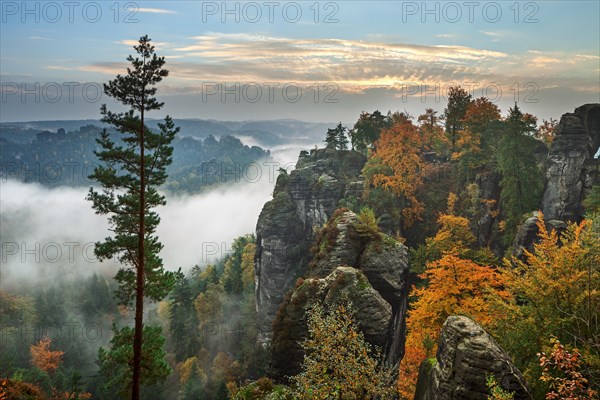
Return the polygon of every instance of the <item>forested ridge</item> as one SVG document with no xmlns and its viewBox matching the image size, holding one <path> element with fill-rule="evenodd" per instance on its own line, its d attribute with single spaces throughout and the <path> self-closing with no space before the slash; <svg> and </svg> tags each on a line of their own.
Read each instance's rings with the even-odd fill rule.
<svg viewBox="0 0 600 400">
<path fill-rule="evenodd" d="M 70 186 L 74 187 L 91 185 L 96 183 L 88 176 L 99 163 L 93 152 L 98 148 L 95 140 L 99 137 L 102 130 L 99 126 L 90 124 L 68 132 L 59 127 L 56 132 L 44 130 L 33 130 L 36 136 L 24 142 L 18 140 L 18 136 L 27 136 L 23 131 L 10 135 L 10 129 L 4 128 L 0 142 L 0 152 L 3 162 L 2 173 L 3 179 L 12 179 L 27 183 L 38 183 L 50 187 Z M 236 136 L 224 135 L 217 140 L 212 134 L 200 139 L 182 132 L 173 142 L 174 151 L 173 162 L 168 169 L 169 177 L 163 188 L 173 193 L 187 194 L 200 192 L 211 186 L 222 184 L 229 185 L 239 182 L 243 174 L 242 167 L 254 162 L 258 164 L 271 158 L 269 151 L 256 146 L 245 146 Z M 118 140 L 118 132 L 113 129 L 111 133 Z"/>
</svg>

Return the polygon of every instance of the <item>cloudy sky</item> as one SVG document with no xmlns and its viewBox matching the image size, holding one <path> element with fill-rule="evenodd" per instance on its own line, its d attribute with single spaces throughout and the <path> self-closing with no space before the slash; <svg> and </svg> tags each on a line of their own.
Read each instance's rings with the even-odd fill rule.
<svg viewBox="0 0 600 400">
<path fill-rule="evenodd" d="M 504 112 L 517 100 L 523 109 L 544 118 L 557 117 L 581 104 L 600 101 L 599 1 L 480 1 L 466 2 L 344 1 L 268 1 L 246 2 L 176 1 L 114 2 L 110 1 L 40 2 L 1 1 L 0 70 L 2 85 L 1 122 L 30 120 L 98 118 L 100 103 L 112 101 L 97 92 L 101 84 L 127 68 L 126 58 L 139 36 L 147 34 L 155 41 L 157 52 L 166 57 L 170 76 L 162 83 L 158 94 L 166 103 L 164 111 L 178 118 L 225 119 L 229 120 L 294 118 L 312 121 L 355 121 L 361 110 L 405 110 L 418 115 L 426 106 L 443 111 L 445 88 L 457 83 L 470 88 L 475 98 L 484 95 L 495 100 Z"/>
</svg>

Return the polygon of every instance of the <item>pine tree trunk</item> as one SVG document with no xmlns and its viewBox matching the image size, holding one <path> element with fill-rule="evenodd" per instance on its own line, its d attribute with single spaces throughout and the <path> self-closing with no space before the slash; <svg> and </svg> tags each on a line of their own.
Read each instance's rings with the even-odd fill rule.
<svg viewBox="0 0 600 400">
<path fill-rule="evenodd" d="M 145 86 L 142 92 L 140 144 L 140 200 L 138 242 L 138 264 L 136 274 L 136 291 L 135 314 L 134 342 L 133 345 L 133 368 L 132 391 L 132 400 L 140 400 L 141 370 L 142 349 L 143 329 L 143 312 L 144 292 L 145 260 L 144 248 L 145 228 L 145 173 L 144 150 L 144 98 Z"/>
</svg>

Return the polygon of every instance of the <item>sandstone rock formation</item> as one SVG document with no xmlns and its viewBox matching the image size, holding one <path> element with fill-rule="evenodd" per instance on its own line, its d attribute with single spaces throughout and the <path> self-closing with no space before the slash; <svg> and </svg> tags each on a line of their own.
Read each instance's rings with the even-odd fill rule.
<svg viewBox="0 0 600 400">
<path fill-rule="evenodd" d="M 559 234 L 566 229 L 566 221 L 578 221 L 583 218 L 584 212 L 582 201 L 586 194 L 594 184 L 600 183 L 600 176 L 598 172 L 599 161 L 593 158 L 600 146 L 600 104 L 586 104 L 576 109 L 574 113 L 567 113 L 562 116 L 559 124 L 556 129 L 556 136 L 550 147 L 549 154 L 546 163 L 546 184 L 541 202 L 541 206 L 548 230 L 555 229 Z M 519 228 L 513 244 L 512 255 L 523 260 L 525 250 L 532 252 L 538 233 L 536 213 L 531 216 Z"/>
<path fill-rule="evenodd" d="M 441 331 L 436 358 L 436 362 L 432 365 L 426 360 L 421 368 L 418 380 L 415 400 L 486 400 L 489 393 L 486 384 L 487 375 L 493 374 L 501 387 L 514 393 L 514 400 L 523 400 L 531 398 L 525 379 L 512 363 L 509 357 L 489 335 L 478 325 L 468 318 L 463 316 L 451 316 L 446 321 Z"/>
<path fill-rule="evenodd" d="M 368 342 L 380 348 L 383 352 L 384 362 L 395 369 L 404 352 L 405 317 L 407 304 L 408 268 L 406 247 L 373 227 L 366 227 L 353 212 L 341 209 L 336 211 L 319 236 L 316 245 L 317 252 L 307 272 L 307 278 L 300 281 L 281 306 L 273 326 L 272 359 L 273 375 L 280 379 L 298 373 L 303 356 L 300 344 L 307 334 L 306 321 L 306 311 L 318 301 L 330 308 L 347 298 L 352 304 L 355 319 Z"/>
<path fill-rule="evenodd" d="M 259 335 L 259 341 L 270 342 L 272 322 L 285 295 L 292 287 L 297 278 L 305 272 L 310 258 L 309 248 L 315 236 L 314 232 L 329 220 L 346 192 L 357 192 L 357 181 L 365 161 L 361 154 L 351 151 L 337 151 L 321 149 L 310 153 L 302 152 L 295 169 L 289 175 L 281 174 L 278 178 L 272 200 L 265 204 L 258 221 L 256 230 L 257 238 L 257 249 L 255 261 L 255 280 Z"/>
<path fill-rule="evenodd" d="M 538 240 L 538 236 L 539 230 L 537 225 L 539 212 L 533 212 L 533 216 L 529 218 L 519 227 L 513 243 L 512 256 L 522 260 L 525 260 L 525 249 L 530 253 L 534 253 L 534 245 Z M 559 235 L 566 231 L 567 225 L 564 221 L 558 220 L 545 220 L 545 224 L 548 231 L 556 231 Z"/>
<path fill-rule="evenodd" d="M 566 221 L 576 221 L 581 219 L 584 211 L 581 202 L 587 190 L 591 188 L 592 184 L 599 182 L 598 171 L 598 159 L 593 158 L 600 146 L 600 104 L 587 104 L 577 108 L 574 113 L 567 113 L 562 116 L 559 124 L 556 129 L 556 136 L 551 146 L 548 158 L 546 174 L 547 181 L 542 200 L 542 207 L 546 220 L 556 219 Z"/>
<path fill-rule="evenodd" d="M 479 217 L 473 225 L 476 231 L 474 233 L 477 240 L 477 244 L 482 247 L 490 246 L 498 255 L 501 252 L 498 231 L 494 227 L 497 222 L 498 216 L 491 211 L 497 209 L 500 201 L 500 175 L 495 172 L 484 172 L 476 175 L 475 182 L 478 185 L 480 198 L 485 201 L 480 202 L 478 213 Z"/>
</svg>

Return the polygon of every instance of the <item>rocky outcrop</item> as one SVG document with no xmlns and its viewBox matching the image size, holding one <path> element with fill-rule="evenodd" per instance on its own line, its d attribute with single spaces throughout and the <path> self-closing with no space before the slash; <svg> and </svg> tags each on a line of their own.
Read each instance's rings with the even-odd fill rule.
<svg viewBox="0 0 600 400">
<path fill-rule="evenodd" d="M 450 316 L 444 324 L 439 339 L 436 360 L 432 365 L 426 360 L 420 370 L 416 391 L 415 400 L 486 400 L 489 393 L 486 384 L 486 379 L 488 375 L 492 374 L 500 385 L 506 390 L 514 392 L 514 400 L 525 400 L 531 398 L 525 379 L 512 363 L 509 356 L 503 351 L 490 335 L 485 332 L 481 327 L 465 316 Z"/>
<path fill-rule="evenodd" d="M 512 251 L 512 256 L 525 262 L 525 250 L 532 254 L 534 251 L 534 244 L 538 242 L 538 235 L 539 231 L 537 223 L 538 223 L 539 212 L 533 212 L 533 216 L 527 219 L 520 225 L 514 240 Z M 567 225 L 564 221 L 556 220 L 545 220 L 546 229 L 550 232 L 553 230 L 557 232 L 559 236 L 567 230 Z"/>
<path fill-rule="evenodd" d="M 404 352 L 404 339 L 408 273 L 407 250 L 405 246 L 380 232 L 377 228 L 362 221 L 351 211 L 341 209 L 336 212 L 320 233 L 315 246 L 316 253 L 307 272 L 307 278 L 299 281 L 282 305 L 273 325 L 272 358 L 273 376 L 279 379 L 299 373 L 303 355 L 300 343 L 307 336 L 306 311 L 318 301 L 328 308 L 334 307 L 341 301 L 347 299 L 353 304 L 354 318 L 368 342 L 382 349 L 384 361 L 388 366 L 396 368 Z"/>
<path fill-rule="evenodd" d="M 357 194 L 358 187 L 356 183 L 366 159 L 362 155 L 353 151 L 337 151 L 322 149 L 310 153 L 302 152 L 295 169 L 289 175 L 284 173 L 278 177 L 272 200 L 265 204 L 259 218 L 256 229 L 257 239 L 257 250 L 255 258 L 255 280 L 259 335 L 259 341 L 268 342 L 271 338 L 272 322 L 285 295 L 292 287 L 297 278 L 305 272 L 310 258 L 309 247 L 315 237 L 315 230 L 327 222 L 346 193 Z"/>
<path fill-rule="evenodd" d="M 567 113 L 562 116 L 559 124 L 556 129 L 556 136 L 551 146 L 547 162 L 546 177 L 547 181 L 542 200 L 542 210 L 547 220 L 556 219 L 566 221 L 577 221 L 581 219 L 584 212 L 581 202 L 586 193 L 594 183 L 598 183 L 598 160 L 593 158 L 600 146 L 600 104 L 587 104 L 575 109 L 575 113 Z"/>
<path fill-rule="evenodd" d="M 366 277 L 357 269 L 346 266 L 340 266 L 324 278 L 310 278 L 300 281 L 295 289 L 290 294 L 282 306 L 274 324 L 274 332 L 271 356 L 272 374 L 277 380 L 282 381 L 288 376 L 295 375 L 301 371 L 301 365 L 304 355 L 301 344 L 307 335 L 306 312 L 317 303 L 324 304 L 330 310 L 340 304 L 340 299 L 347 299 L 351 302 L 354 313 L 353 317 L 358 321 L 367 341 L 380 347 L 385 345 L 389 325 L 392 319 L 392 310 L 390 305 L 370 286 Z"/>
<path fill-rule="evenodd" d="M 565 231 L 567 226 L 565 221 L 578 221 L 582 219 L 585 211 L 582 204 L 582 200 L 594 184 L 600 183 L 600 177 L 598 173 L 599 163 L 594 157 L 600 146 L 600 104 L 587 104 L 575 109 L 575 113 L 567 113 L 563 115 L 555 131 L 555 137 L 551 145 L 546 164 L 546 183 L 541 203 L 541 207 L 548 230 L 556 230 L 559 234 Z M 532 216 L 521 224 L 514 240 L 512 251 L 513 256 L 523 260 L 525 250 L 532 252 L 538 235 L 537 215 L 535 211 Z"/>
<path fill-rule="evenodd" d="M 519 227 L 513 244 L 512 255 L 514 257 L 523 260 L 524 256 L 525 250 L 529 251 L 530 253 L 534 250 L 533 246 L 536 241 L 539 230 L 537 226 L 538 216 L 539 212 L 534 212 L 533 216 L 524 221 Z"/>
</svg>

